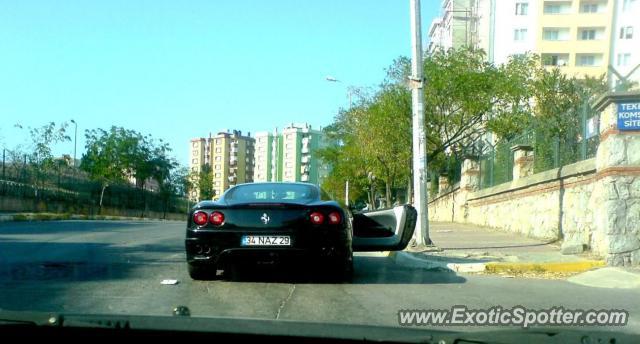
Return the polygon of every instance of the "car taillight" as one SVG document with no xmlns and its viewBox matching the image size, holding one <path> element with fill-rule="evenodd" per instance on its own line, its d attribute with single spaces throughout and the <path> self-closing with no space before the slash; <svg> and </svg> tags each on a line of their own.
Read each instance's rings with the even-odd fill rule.
<svg viewBox="0 0 640 344">
<path fill-rule="evenodd" d="M 341 221 L 341 216 L 339 212 L 333 212 L 328 215 L 329 224 L 334 224 L 332 225 L 339 224 Z"/>
<path fill-rule="evenodd" d="M 201 226 L 205 225 L 208 221 L 208 214 L 202 211 L 198 211 L 193 214 L 193 221 L 196 225 Z"/>
<path fill-rule="evenodd" d="M 324 216 L 323 214 L 318 212 L 315 212 L 310 215 L 310 219 L 311 223 L 318 225 L 323 223 L 324 221 Z"/>
<path fill-rule="evenodd" d="M 225 219 L 224 214 L 220 212 L 216 211 L 210 214 L 209 221 L 212 224 L 217 226 L 222 225 Z"/>
</svg>

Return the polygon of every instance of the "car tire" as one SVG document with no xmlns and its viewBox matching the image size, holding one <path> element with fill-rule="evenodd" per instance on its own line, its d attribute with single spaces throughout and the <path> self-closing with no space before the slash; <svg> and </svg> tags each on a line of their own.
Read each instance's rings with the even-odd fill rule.
<svg viewBox="0 0 640 344">
<path fill-rule="evenodd" d="M 217 270 L 215 266 L 207 265 L 198 265 L 188 264 L 188 272 L 190 276 L 193 280 L 210 280 L 215 279 Z"/>
</svg>

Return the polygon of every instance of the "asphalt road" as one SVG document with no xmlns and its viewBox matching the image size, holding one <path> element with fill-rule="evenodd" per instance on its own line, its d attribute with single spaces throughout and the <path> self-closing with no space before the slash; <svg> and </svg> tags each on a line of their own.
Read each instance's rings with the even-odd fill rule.
<svg viewBox="0 0 640 344">
<path fill-rule="evenodd" d="M 251 282 L 209 281 L 192 281 L 187 274 L 183 250 L 184 222 L 61 221 L 57 222 L 0 222 L 0 308 L 11 310 L 29 310 L 74 313 L 157 315 L 170 315 L 173 308 L 179 305 L 188 306 L 193 316 L 222 316 L 398 326 L 398 309 L 448 309 L 454 305 L 465 305 L 471 308 L 509 307 L 520 305 L 536 309 L 562 306 L 566 309 L 627 309 L 630 313 L 630 321 L 624 332 L 640 333 L 640 290 L 595 288 L 572 284 L 567 281 L 511 278 L 406 268 L 395 264 L 390 258 L 377 254 L 355 257 L 355 280 L 349 284 L 335 284 L 314 280 L 311 273 L 294 275 L 286 272 L 274 277 L 266 273 Z M 178 285 L 160 285 L 163 279 L 178 279 Z"/>
</svg>

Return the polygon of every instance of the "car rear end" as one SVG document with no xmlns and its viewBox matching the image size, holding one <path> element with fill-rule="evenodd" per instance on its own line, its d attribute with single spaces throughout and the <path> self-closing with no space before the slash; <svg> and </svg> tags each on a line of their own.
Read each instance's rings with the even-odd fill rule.
<svg viewBox="0 0 640 344">
<path fill-rule="evenodd" d="M 330 264 L 351 259 L 352 253 L 351 245 L 352 233 L 349 222 L 344 211 L 334 202 L 313 205 L 288 203 L 252 203 L 214 206 L 194 209 L 189 216 L 186 240 L 186 249 L 188 263 L 201 269 L 226 269 L 235 264 L 273 265 L 289 262 Z"/>
</svg>

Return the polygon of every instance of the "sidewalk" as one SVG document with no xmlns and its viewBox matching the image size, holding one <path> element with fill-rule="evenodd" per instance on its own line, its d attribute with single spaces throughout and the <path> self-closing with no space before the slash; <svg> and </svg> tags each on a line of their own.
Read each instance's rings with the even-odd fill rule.
<svg viewBox="0 0 640 344">
<path fill-rule="evenodd" d="M 604 265 L 603 261 L 587 254 L 573 255 L 564 255 L 560 253 L 560 242 L 547 242 L 530 238 L 514 233 L 478 226 L 464 224 L 437 222 L 430 222 L 430 236 L 436 247 L 413 247 L 393 255 L 397 264 L 419 268 L 434 269 L 445 269 L 462 272 L 513 273 L 574 273 L 587 271 Z"/>
</svg>

